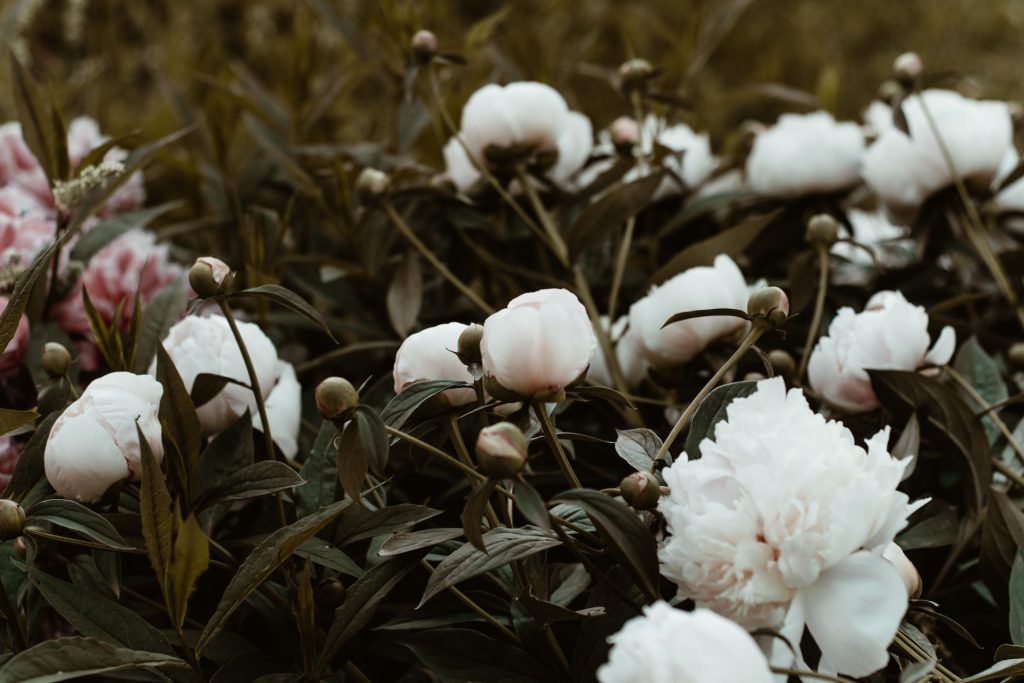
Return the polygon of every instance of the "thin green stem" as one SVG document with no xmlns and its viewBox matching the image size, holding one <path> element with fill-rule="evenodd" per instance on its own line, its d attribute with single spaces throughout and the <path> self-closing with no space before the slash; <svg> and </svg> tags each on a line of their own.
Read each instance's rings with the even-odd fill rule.
<svg viewBox="0 0 1024 683">
<path fill-rule="evenodd" d="M 408 224 L 390 203 L 385 203 L 384 207 L 389 217 L 405 238 L 432 266 L 438 273 L 457 289 L 469 300 L 484 313 L 488 315 L 494 312 L 493 308 L 488 304 L 470 287 L 453 273 L 448 268 L 419 238 Z"/>
<path fill-rule="evenodd" d="M 440 449 L 405 432 L 386 425 L 385 428 L 388 433 L 409 443 L 423 450 L 433 456 L 464 472 L 471 480 L 482 481 L 487 478 L 475 470 L 473 467 L 469 466 Z"/>
<path fill-rule="evenodd" d="M 579 267 L 575 266 L 573 270 L 575 282 L 575 288 L 587 312 L 616 389 L 623 394 L 628 392 L 624 376 L 612 343 L 609 329 L 600 321 L 600 313 L 585 277 Z"/>
<path fill-rule="evenodd" d="M 541 200 L 534 184 L 523 165 L 516 167 L 517 178 L 533 209 L 538 218 L 554 254 L 565 268 L 569 268 L 570 264 L 568 249 L 556 225 Z"/>
<path fill-rule="evenodd" d="M 453 413 L 449 412 L 444 419 L 445 428 L 448 435 L 449 439 L 459 458 L 467 467 L 473 468 L 474 464 L 462 436 L 457 420 L 457 416 Z M 492 529 L 501 526 L 496 513 L 491 503 L 489 501 L 485 507 L 485 514 Z M 470 483 L 475 483 L 475 478 L 469 477 Z"/>
<path fill-rule="evenodd" d="M 193 649 L 188 643 L 181 628 L 176 626 L 175 630 L 182 648 L 185 654 L 185 659 L 192 669 L 197 679 L 200 683 L 205 683 L 206 679 L 198 660 Z"/>
<path fill-rule="evenodd" d="M 521 644 L 521 641 L 517 635 L 500 622 L 495 619 L 492 615 L 480 606 L 468 596 L 457 588 L 449 585 L 448 589 L 458 600 L 475 613 L 482 618 L 515 644 Z M 427 560 L 421 560 L 420 563 L 429 573 L 433 574 L 434 568 Z"/>
<path fill-rule="evenodd" d="M 535 401 L 532 406 L 535 414 L 539 421 L 549 447 L 554 455 L 563 474 L 572 488 L 577 489 L 583 488 L 558 438 L 556 430 L 543 401 Z"/>
<path fill-rule="evenodd" d="M 802 384 L 804 374 L 806 370 L 813 347 L 819 333 L 829 280 L 829 266 L 830 254 L 829 247 L 825 245 L 816 245 L 818 258 L 819 278 L 814 309 L 798 371 L 796 375 L 796 384 Z"/>
<path fill-rule="evenodd" d="M 632 243 L 636 220 L 636 216 L 634 215 L 627 220 L 622 239 L 619 246 L 614 267 L 608 304 L 609 325 L 613 324 L 616 318 L 616 312 L 621 285 L 628 256 Z"/>
<path fill-rule="evenodd" d="M 653 459 L 650 469 L 652 473 L 657 462 L 663 459 L 674 441 L 689 422 L 701 402 L 715 387 L 724 376 L 750 349 L 767 329 L 763 321 L 755 320 L 752 326 L 738 348 L 733 354 L 716 372 L 695 397 L 680 416 Z"/>
</svg>

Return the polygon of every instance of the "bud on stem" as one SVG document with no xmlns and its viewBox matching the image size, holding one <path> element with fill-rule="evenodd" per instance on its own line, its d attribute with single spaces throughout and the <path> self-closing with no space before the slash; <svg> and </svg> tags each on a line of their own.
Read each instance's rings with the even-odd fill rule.
<svg viewBox="0 0 1024 683">
<path fill-rule="evenodd" d="M 332 421 L 336 420 L 352 408 L 359 404 L 359 394 L 353 385 L 346 379 L 339 377 L 331 377 L 322 381 L 315 390 L 315 399 L 318 411 L 324 419 Z"/>
<path fill-rule="evenodd" d="M 483 428 L 478 435 L 475 451 L 481 471 L 490 477 L 498 479 L 511 478 L 520 472 L 526 462 L 528 449 L 528 442 L 525 436 L 517 426 L 509 422 L 503 422 Z"/>
</svg>

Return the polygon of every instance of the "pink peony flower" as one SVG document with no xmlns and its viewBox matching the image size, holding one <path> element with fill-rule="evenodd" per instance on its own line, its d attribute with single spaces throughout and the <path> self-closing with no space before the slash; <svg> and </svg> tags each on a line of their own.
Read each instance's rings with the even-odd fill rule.
<svg viewBox="0 0 1024 683">
<path fill-rule="evenodd" d="M 27 265 L 41 251 L 51 244 L 56 234 L 56 223 L 35 200 L 33 196 L 17 186 L 9 186 L 0 189 L 0 269 L 10 266 L 17 270 Z"/>
<path fill-rule="evenodd" d="M 108 323 L 112 322 L 118 305 L 123 301 L 120 324 L 124 327 L 130 322 L 136 290 L 140 289 L 140 300 L 144 304 L 182 273 L 182 268 L 168 259 L 168 246 L 157 244 L 152 233 L 137 229 L 128 232 L 113 241 L 94 255 L 79 280 L 68 294 L 52 310 L 53 319 L 68 333 L 92 337 L 82 298 L 82 287 L 86 289 L 100 316 Z M 87 355 L 83 355 L 80 361 L 84 370 L 94 369 L 86 366 Z"/>
<path fill-rule="evenodd" d="M 10 122 L 0 125 L 0 185 L 14 185 L 35 197 L 42 203 L 52 205 L 52 199 L 47 199 L 50 195 L 50 188 L 42 168 L 24 140 L 20 123 Z"/>
<path fill-rule="evenodd" d="M 20 319 L 14 336 L 0 356 L 0 373 L 5 373 L 12 369 L 20 363 L 29 345 L 29 325 L 27 317 L 22 315 Z M 6 297 L 0 297 L 0 310 L 5 309 L 9 302 Z"/>
<path fill-rule="evenodd" d="M 23 448 L 23 444 L 9 437 L 4 437 L 0 439 L 0 491 L 2 491 L 9 483 Z"/>
</svg>

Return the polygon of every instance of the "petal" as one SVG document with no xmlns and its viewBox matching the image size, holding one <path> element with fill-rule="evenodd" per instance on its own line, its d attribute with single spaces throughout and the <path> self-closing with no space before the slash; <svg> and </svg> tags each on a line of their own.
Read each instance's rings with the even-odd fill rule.
<svg viewBox="0 0 1024 683">
<path fill-rule="evenodd" d="M 930 351 L 929 350 L 924 359 L 926 363 L 933 365 L 940 366 L 947 364 L 951 359 L 955 351 L 956 337 L 954 329 L 950 326 L 945 326 Z"/>
<path fill-rule="evenodd" d="M 818 581 L 803 590 L 808 628 L 822 652 L 822 667 L 826 664 L 842 674 L 855 677 L 866 676 L 884 667 L 888 660 L 887 649 L 907 608 L 907 593 L 902 580 L 894 568 L 881 557 L 862 550 L 854 554 L 822 574 Z"/>
</svg>

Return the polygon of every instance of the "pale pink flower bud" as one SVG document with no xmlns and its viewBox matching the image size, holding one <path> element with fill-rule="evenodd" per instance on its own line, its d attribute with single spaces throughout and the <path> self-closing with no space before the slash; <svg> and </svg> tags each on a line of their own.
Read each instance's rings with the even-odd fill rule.
<svg viewBox="0 0 1024 683">
<path fill-rule="evenodd" d="M 479 432 L 475 448 L 475 452 L 482 472 L 493 478 L 509 478 L 515 476 L 524 466 L 527 458 L 528 442 L 525 436 L 517 426 L 508 422 L 501 422 L 484 428 Z"/>
<path fill-rule="evenodd" d="M 188 274 L 189 284 L 194 292 L 201 297 L 209 297 L 220 293 L 223 289 L 226 279 L 231 273 L 230 267 L 221 260 L 211 256 L 198 257 Z"/>
</svg>

